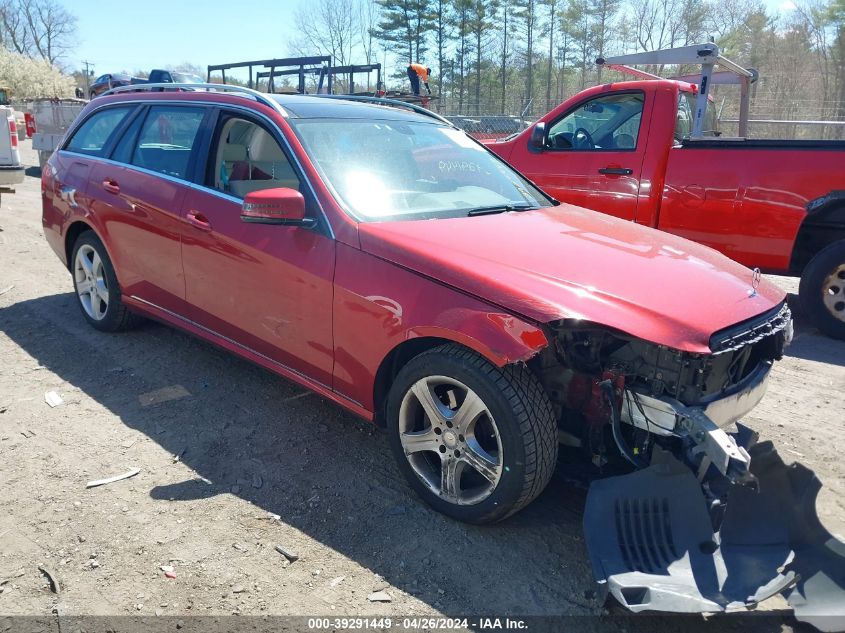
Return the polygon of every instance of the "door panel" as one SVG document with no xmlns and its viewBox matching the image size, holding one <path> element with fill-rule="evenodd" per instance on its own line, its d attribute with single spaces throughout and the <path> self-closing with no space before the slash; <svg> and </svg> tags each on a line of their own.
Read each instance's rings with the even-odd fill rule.
<svg viewBox="0 0 845 633">
<path fill-rule="evenodd" d="M 184 278 L 181 262 L 181 207 L 186 188 L 184 184 L 110 162 L 97 161 L 91 172 L 88 194 L 92 201 L 94 213 L 100 218 L 124 294 L 138 297 L 181 315 L 186 315 Z"/>
<path fill-rule="evenodd" d="M 183 262 L 186 278 L 186 298 L 191 307 L 191 318 L 199 324 L 292 369 L 331 387 L 333 368 L 332 302 L 335 259 L 335 241 L 319 231 L 300 227 L 245 222 L 241 220 L 242 196 L 251 191 L 284 187 L 296 188 L 305 193 L 310 215 L 316 215 L 315 202 L 301 185 L 302 177 L 293 166 L 288 148 L 279 132 L 248 116 L 223 110 L 215 122 L 203 176 L 204 187 L 194 187 L 187 194 L 183 204 Z"/>
<path fill-rule="evenodd" d="M 329 386 L 333 368 L 332 307 L 335 244 L 333 240 L 317 232 L 299 227 L 247 223 L 240 220 L 241 203 L 237 199 L 196 189 L 187 194 L 183 208 L 195 221 L 183 223 L 183 261 L 186 278 L 186 298 L 191 307 L 191 319 L 207 328 Z"/>
<path fill-rule="evenodd" d="M 640 133 L 644 104 L 644 95 L 640 92 L 618 92 L 597 97 L 578 105 L 556 120 L 548 122 L 546 149 L 535 156 L 512 162 L 527 166 L 526 174 L 552 196 L 562 201 L 607 213 L 625 219 L 634 220 L 636 212 L 642 164 L 646 140 Z M 530 152 L 528 148 L 514 150 Z"/>
<path fill-rule="evenodd" d="M 107 235 L 124 294 L 137 297 L 182 316 L 188 312 L 185 302 L 185 283 L 181 259 L 182 204 L 188 184 L 186 178 L 199 129 L 209 110 L 198 106 L 152 105 L 129 123 L 110 156 L 115 160 L 98 161 L 91 174 L 90 194 Z"/>
</svg>

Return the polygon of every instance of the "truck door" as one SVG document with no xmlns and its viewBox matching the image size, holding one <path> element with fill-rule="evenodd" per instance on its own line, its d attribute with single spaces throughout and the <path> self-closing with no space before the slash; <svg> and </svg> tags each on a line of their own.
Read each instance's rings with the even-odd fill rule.
<svg viewBox="0 0 845 633">
<path fill-rule="evenodd" d="M 645 134 L 640 134 L 645 102 L 644 92 L 639 91 L 623 91 L 594 97 L 581 102 L 557 118 L 547 122 L 547 136 L 541 158 L 527 161 L 526 174 L 551 195 L 559 200 L 610 214 L 628 220 L 635 219 L 642 164 L 646 141 Z"/>
</svg>

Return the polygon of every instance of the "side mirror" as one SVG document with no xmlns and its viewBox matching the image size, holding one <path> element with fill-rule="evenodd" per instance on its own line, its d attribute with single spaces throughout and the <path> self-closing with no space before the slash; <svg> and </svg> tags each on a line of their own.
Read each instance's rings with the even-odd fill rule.
<svg viewBox="0 0 845 633">
<path fill-rule="evenodd" d="M 546 126 L 545 122 L 537 122 L 531 131 L 529 141 L 530 148 L 536 151 L 541 151 L 545 149 L 546 131 Z"/>
<path fill-rule="evenodd" d="M 243 200 L 241 218 L 244 222 L 270 224 L 277 224 L 291 226 L 301 226 L 309 228 L 316 224 L 316 219 L 305 217 L 306 210 L 305 199 L 299 191 L 289 188 L 271 188 L 248 193 Z"/>
</svg>

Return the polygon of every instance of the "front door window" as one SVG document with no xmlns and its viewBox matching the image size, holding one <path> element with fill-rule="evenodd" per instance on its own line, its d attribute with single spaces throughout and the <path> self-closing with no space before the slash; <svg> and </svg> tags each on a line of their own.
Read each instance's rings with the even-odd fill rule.
<svg viewBox="0 0 845 633">
<path fill-rule="evenodd" d="M 552 124 L 548 132 L 547 147 L 551 150 L 580 151 L 631 151 L 636 149 L 645 96 L 641 93 L 618 93 L 592 99 L 580 105 Z"/>
</svg>

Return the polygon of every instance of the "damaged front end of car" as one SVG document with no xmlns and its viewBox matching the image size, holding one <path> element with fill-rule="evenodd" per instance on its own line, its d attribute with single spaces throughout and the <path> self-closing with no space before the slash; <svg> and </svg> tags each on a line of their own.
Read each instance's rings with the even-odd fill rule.
<svg viewBox="0 0 845 633">
<path fill-rule="evenodd" d="M 765 314 L 712 335 L 709 354 L 685 352 L 639 339 L 595 324 L 566 320 L 551 324 L 553 344 L 533 362 L 559 414 L 560 442 L 586 455 L 592 475 L 584 515 L 586 541 L 596 579 L 620 604 L 634 612 L 716 613 L 748 608 L 780 592 L 786 597 L 797 618 L 826 631 L 845 630 L 845 543 L 828 533 L 818 519 L 814 502 L 821 485 L 813 472 L 799 464 L 785 464 L 769 442 L 757 443 L 757 435 L 739 421 L 760 402 L 766 391 L 770 370 L 792 338 L 792 317 L 785 302 Z"/>
</svg>

